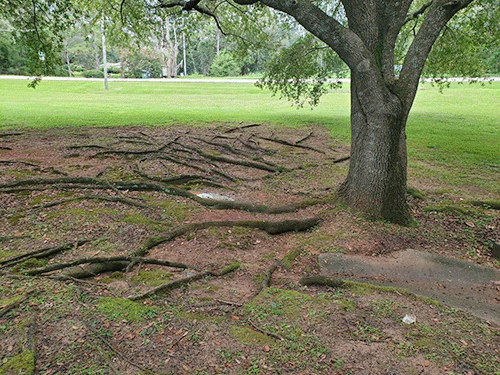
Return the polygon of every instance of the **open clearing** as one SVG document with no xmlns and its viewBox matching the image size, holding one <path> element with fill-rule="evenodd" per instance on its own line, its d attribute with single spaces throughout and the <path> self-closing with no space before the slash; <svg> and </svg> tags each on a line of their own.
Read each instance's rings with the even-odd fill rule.
<svg viewBox="0 0 500 375">
<path fill-rule="evenodd" d="M 473 185 L 446 178 L 447 174 L 456 176 L 458 168 L 423 159 L 411 160 L 410 185 L 416 187 L 408 197 L 416 224 L 409 228 L 367 221 L 335 202 L 335 186 L 345 178 L 349 150 L 323 127 L 312 126 L 295 129 L 250 122 L 201 126 L 31 129 L 0 131 L 0 259 L 2 271 L 0 278 L 0 373 L 64 374 L 499 374 L 500 362 L 500 327 L 443 304 L 400 290 L 350 282 L 335 286 L 301 285 L 302 278 L 319 274 L 318 257 L 321 253 L 363 254 L 367 257 L 389 257 L 396 250 L 419 249 L 500 269 L 500 263 L 490 255 L 491 242 L 500 242 L 500 214 L 493 208 L 498 196 L 498 166 L 487 163 L 481 167 L 480 183 Z M 417 317 L 413 325 L 401 322 L 406 315 Z"/>
</svg>

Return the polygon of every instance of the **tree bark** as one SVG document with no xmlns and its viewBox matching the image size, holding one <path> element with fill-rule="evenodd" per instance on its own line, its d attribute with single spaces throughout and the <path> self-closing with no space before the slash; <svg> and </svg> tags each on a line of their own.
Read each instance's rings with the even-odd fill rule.
<svg viewBox="0 0 500 375">
<path fill-rule="evenodd" d="M 405 128 L 407 116 L 398 97 L 390 92 L 384 84 L 379 87 L 367 86 L 366 81 L 357 79 L 357 74 L 353 71 L 351 79 L 351 156 L 349 169 L 346 181 L 339 187 L 339 195 L 347 204 L 367 214 L 371 219 L 384 220 L 404 225 L 408 224 L 410 219 L 406 203 L 407 169 L 407 158 Z"/>
</svg>

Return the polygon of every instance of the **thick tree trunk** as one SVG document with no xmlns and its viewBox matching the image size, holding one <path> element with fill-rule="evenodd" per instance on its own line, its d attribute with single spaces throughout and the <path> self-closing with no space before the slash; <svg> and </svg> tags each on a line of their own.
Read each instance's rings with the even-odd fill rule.
<svg viewBox="0 0 500 375">
<path fill-rule="evenodd" d="M 400 99 L 388 90 L 383 83 L 378 87 L 369 87 L 366 82 L 360 82 L 353 71 L 351 85 L 351 157 L 348 175 L 346 180 L 339 189 L 339 195 L 349 205 L 367 214 L 369 218 L 385 220 L 404 225 L 409 223 L 409 216 L 406 201 L 406 192 L 407 180 L 406 169 L 407 161 L 405 127 L 407 116 Z"/>
</svg>

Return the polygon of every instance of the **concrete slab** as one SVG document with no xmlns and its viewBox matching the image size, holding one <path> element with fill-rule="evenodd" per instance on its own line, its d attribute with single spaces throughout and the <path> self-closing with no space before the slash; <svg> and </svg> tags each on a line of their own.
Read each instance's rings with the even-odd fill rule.
<svg viewBox="0 0 500 375">
<path fill-rule="evenodd" d="M 338 254 L 321 254 L 319 258 L 321 273 L 326 276 L 332 276 L 371 283 L 377 285 L 402 287 L 416 294 L 426 296 L 496 324 L 500 326 L 500 270 L 480 266 L 464 261 L 415 250 L 406 250 L 381 257 L 372 257 Z"/>
</svg>

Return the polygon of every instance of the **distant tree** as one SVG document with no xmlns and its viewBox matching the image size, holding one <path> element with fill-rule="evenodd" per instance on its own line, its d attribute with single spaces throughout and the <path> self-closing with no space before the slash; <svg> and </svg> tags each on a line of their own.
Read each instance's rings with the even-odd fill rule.
<svg viewBox="0 0 500 375">
<path fill-rule="evenodd" d="M 211 76 L 219 77 L 232 76 L 237 76 L 241 72 L 241 68 L 237 62 L 231 54 L 227 52 L 220 52 L 214 59 L 210 68 L 209 72 Z"/>
</svg>

